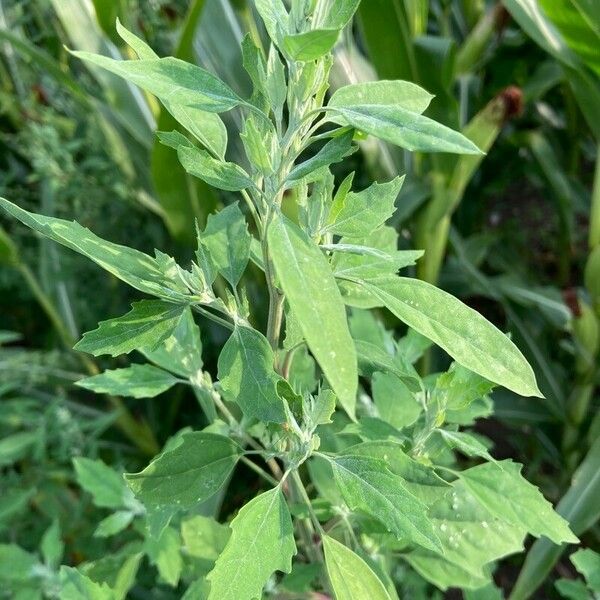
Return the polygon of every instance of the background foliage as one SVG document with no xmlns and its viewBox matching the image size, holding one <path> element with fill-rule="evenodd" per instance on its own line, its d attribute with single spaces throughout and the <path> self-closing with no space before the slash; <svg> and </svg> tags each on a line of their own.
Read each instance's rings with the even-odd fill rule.
<svg viewBox="0 0 600 600">
<path fill-rule="evenodd" d="M 356 169 L 359 186 L 407 172 L 393 224 L 408 247 L 427 250 L 416 274 L 460 297 L 509 332 L 533 365 L 545 400 L 524 398 L 503 389 L 493 393 L 494 417 L 475 429 L 492 441 L 495 458 L 513 457 L 525 465 L 525 474 L 555 503 L 587 547 L 598 550 L 600 477 L 598 394 L 598 308 L 600 304 L 600 180 L 597 154 L 600 95 L 598 45 L 600 17 L 594 1 L 508 0 L 502 3 L 464 0 L 369 0 L 362 3 L 354 25 L 336 47 L 331 87 L 379 78 L 412 80 L 436 95 L 427 114 L 465 134 L 488 152 L 485 157 L 409 154 L 369 138 L 343 169 Z M 245 31 L 261 33 L 261 24 L 249 3 L 239 0 L 173 1 L 1 0 L 0 9 L 0 195 L 17 199 L 23 208 L 79 222 L 106 238 L 150 253 L 155 246 L 185 262 L 193 255 L 194 217 L 203 225 L 214 208 L 228 204 L 228 196 L 190 178 L 152 134 L 173 126 L 156 101 L 112 76 L 71 59 L 63 46 L 123 57 L 129 52 L 113 29 L 116 18 L 147 40 L 159 55 L 177 55 L 215 72 L 237 92 L 249 95 L 250 84 L 240 67 L 239 44 Z M 204 426 L 196 397 L 179 386 L 153 400 L 102 399 L 72 384 L 100 368 L 125 366 L 123 359 L 94 362 L 71 351 L 74 341 L 107 315 L 124 313 L 134 298 L 125 287 L 78 256 L 36 236 L 13 221 L 3 220 L 0 235 L 0 346 L 0 536 L 3 544 L 17 544 L 39 562 L 45 595 L 56 595 L 56 565 L 86 563 L 132 597 L 181 598 L 177 565 L 144 543 L 140 531 L 128 526 L 139 510 L 132 498 L 101 499 L 93 483 L 108 465 L 116 471 L 138 471 L 178 430 Z M 504 560 L 496 573 L 497 584 L 516 599 L 527 597 L 541 584 L 540 597 L 591 597 L 594 582 L 574 579 L 587 570 L 542 539 L 525 554 Z M 220 514 L 231 515 L 261 488 L 252 470 L 240 467 Z M 225 342 L 223 331 L 201 320 L 203 357 L 207 370 L 216 374 L 217 349 Z M 404 595 L 433 597 L 436 592 L 408 567 L 401 577 Z M 124 532 L 108 539 L 96 530 L 109 509 L 121 514 Z M 245 283 L 259 319 L 267 300 L 259 272 Z M 444 355 L 430 350 L 420 362 L 423 373 L 447 368 Z M 203 549 L 188 548 L 198 573 L 215 559 Z M 180 534 L 205 526 L 199 515 Z M 290 598 L 302 590 L 303 581 L 289 583 Z M 218 552 L 225 532 L 211 531 Z M 243 148 L 234 146 L 229 160 L 241 160 Z M 578 596 L 559 578 L 577 581 Z M 240 125 L 240 116 L 233 112 L 227 126 Z"/>
</svg>

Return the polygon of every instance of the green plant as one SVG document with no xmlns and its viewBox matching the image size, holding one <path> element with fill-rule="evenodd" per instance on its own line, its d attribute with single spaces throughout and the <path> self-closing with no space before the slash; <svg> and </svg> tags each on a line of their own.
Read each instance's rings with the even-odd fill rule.
<svg viewBox="0 0 600 600">
<path fill-rule="evenodd" d="M 77 223 L 34 214 L 0 198 L 3 209 L 29 227 L 87 257 L 118 278 L 152 298 L 136 302 L 128 314 L 101 322 L 96 330 L 84 334 L 75 349 L 98 356 L 141 352 L 148 361 L 85 378 L 78 385 L 99 393 L 149 399 L 177 385 L 188 385 L 195 391 L 209 425 L 201 431 L 183 430 L 169 439 L 162 452 L 143 471 L 120 476 L 99 463 L 77 462 L 78 480 L 99 506 L 116 510 L 102 523 L 102 534 L 115 535 L 132 524 L 137 539 L 123 546 L 116 561 L 104 556 L 79 570 L 63 566 L 58 577 L 61 598 L 123 598 L 132 584 L 143 553 L 151 558 L 163 582 L 176 587 L 183 578 L 189 598 L 250 600 L 264 593 L 299 595 L 325 591 L 339 599 L 397 599 L 397 564 L 405 563 L 439 588 L 477 589 L 489 584 L 496 560 L 520 550 L 527 533 L 559 543 L 577 541 L 566 522 L 521 474 L 521 464 L 491 457 L 485 438 L 459 429 L 492 412 L 488 393 L 498 384 L 524 396 L 540 396 L 532 369 L 512 341 L 474 310 L 429 283 L 396 274 L 420 258 L 420 251 L 398 250 L 397 234 L 384 223 L 392 216 L 403 178 L 351 192 L 352 174 L 336 186 L 330 167 L 355 151 L 354 140 L 368 134 L 411 151 L 481 154 L 466 137 L 422 115 L 432 96 L 417 85 L 397 80 L 343 86 L 325 102 L 333 45 L 356 11 L 359 0 L 294 0 L 289 14 L 281 0 L 255 1 L 272 43 L 265 56 L 248 36 L 242 44 L 244 63 L 255 89 L 248 101 L 208 71 L 174 58 L 158 58 L 151 48 L 118 23 L 117 30 L 139 58 L 122 62 L 82 51 L 73 54 L 128 80 L 157 97 L 192 138 L 177 131 L 159 132 L 159 141 L 176 152 L 184 170 L 215 187 L 240 194 L 244 204 L 232 203 L 206 220 L 190 270 L 157 249 L 154 257 L 101 239 Z M 210 518 L 194 522 L 204 533 L 186 538 L 185 529 L 198 510 L 217 511 L 237 464 L 259 475 L 268 488 L 246 502 L 227 527 Z M 193 313 L 231 332 L 220 353 L 216 382 L 203 367 L 200 335 Z M 252 325 L 261 320 L 240 282 L 250 261 L 263 272 L 270 299 L 265 334 Z M 14 591 L 32 587 L 28 575 L 38 561 L 9 546 L 0 546 L 4 559 L 0 577 Z M 243 110 L 242 141 L 247 160 L 245 166 L 227 161 L 228 135 L 219 114 L 234 109 Z M 434 342 L 455 360 L 448 370 L 422 379 L 413 365 Z M 409 327 L 399 340 L 368 310 L 385 308 Z M 454 452 L 481 463 L 465 468 Z M 190 553 L 194 537 L 200 547 Z"/>
</svg>

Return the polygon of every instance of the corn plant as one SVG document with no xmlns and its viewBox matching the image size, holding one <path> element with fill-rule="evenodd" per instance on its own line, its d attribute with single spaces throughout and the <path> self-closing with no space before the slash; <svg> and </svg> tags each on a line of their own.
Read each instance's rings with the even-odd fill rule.
<svg viewBox="0 0 600 600">
<path fill-rule="evenodd" d="M 265 55 L 248 35 L 242 43 L 244 65 L 254 85 L 251 98 L 242 98 L 214 74 L 174 57 L 159 58 L 149 46 L 117 22 L 117 30 L 139 58 L 123 61 L 80 51 L 72 54 L 155 95 L 188 134 L 164 130 L 157 135 L 190 175 L 240 197 L 198 227 L 196 255 L 188 269 L 157 249 L 154 256 L 104 240 L 79 224 L 29 212 L 2 198 L 0 204 L 8 214 L 45 236 L 85 256 L 150 298 L 140 299 L 127 314 L 104 321 L 81 338 L 75 349 L 96 356 L 141 353 L 147 361 L 82 379 L 78 384 L 94 392 L 149 399 L 178 385 L 192 386 L 209 424 L 200 431 L 185 429 L 172 437 L 144 470 L 121 478 L 87 462 L 76 464 L 82 486 L 93 494 L 97 504 L 116 511 L 101 528 L 104 535 L 115 535 L 135 521 L 147 554 L 169 586 L 185 580 L 188 598 L 247 600 L 290 590 L 290 577 L 305 578 L 301 594 L 325 594 L 339 599 L 396 599 L 396 566 L 405 563 L 438 588 L 478 589 L 489 584 L 495 561 L 522 549 L 526 535 L 545 536 L 557 544 L 578 542 L 567 523 L 521 474 L 522 466 L 510 460 L 495 460 L 480 437 L 460 429 L 492 411 L 488 394 L 496 384 L 524 396 L 540 396 L 532 369 L 512 341 L 478 313 L 431 284 L 397 274 L 420 259 L 420 250 L 398 250 L 397 233 L 387 225 L 404 180 L 401 176 L 354 191 L 352 174 L 337 184 L 330 168 L 356 150 L 355 139 L 370 135 L 410 151 L 480 155 L 480 150 L 466 137 L 422 115 L 433 97 L 421 87 L 404 81 L 381 81 L 345 86 L 326 99 L 333 46 L 358 7 L 359 0 L 293 0 L 289 12 L 281 0 L 255 0 L 271 42 Z M 259 475 L 264 489 L 242 506 L 229 524 L 209 521 L 217 539 L 194 570 L 182 567 L 191 554 L 181 541 L 190 518 L 209 503 L 219 505 L 238 465 Z M 122 598 L 127 592 L 123 577 L 108 576 L 105 569 L 64 567 L 58 576 L 61 598 L 82 597 Z M 203 369 L 200 333 L 195 317 L 220 325 L 229 336 L 219 355 L 216 377 Z M 251 261 L 263 273 L 269 299 L 265 330 L 242 281 Z M 220 115 L 235 108 L 245 114 L 240 137 L 248 159 L 241 165 L 227 160 L 228 134 Z M 35 556 L 10 567 L 22 554 L 2 546 L 3 567 L 0 574 L 16 591 L 32 582 L 14 577 L 36 567 Z M 422 379 L 414 365 L 434 342 L 454 360 L 447 371 Z M 376 315 L 385 308 L 409 328 L 401 338 L 385 328 Z M 118 556 L 119 569 L 129 560 L 128 583 L 142 556 L 136 544 Z M 296 210 L 285 213 L 282 207 L 284 196 L 293 197 Z M 464 469 L 454 452 L 478 463 Z M 191 538 L 208 546 L 208 533 Z"/>
</svg>

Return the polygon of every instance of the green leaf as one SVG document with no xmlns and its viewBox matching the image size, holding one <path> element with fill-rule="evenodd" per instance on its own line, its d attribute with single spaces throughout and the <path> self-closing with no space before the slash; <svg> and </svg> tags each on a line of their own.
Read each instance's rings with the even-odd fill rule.
<svg viewBox="0 0 600 600">
<path fill-rule="evenodd" d="M 283 49 L 292 60 L 306 62 L 316 60 L 329 52 L 334 46 L 339 36 L 340 31 L 337 29 L 315 29 L 305 32 L 296 34 L 288 35 L 283 38 Z"/>
<path fill-rule="evenodd" d="M 158 59 L 159 57 L 146 42 L 125 28 L 118 17 L 116 19 L 116 30 L 119 35 L 136 53 L 139 59 Z"/>
<path fill-rule="evenodd" d="M 419 545 L 432 550 L 438 549 L 440 545 L 435 531 L 427 515 L 426 506 L 406 489 L 402 479 L 388 470 L 385 461 L 360 455 L 345 455 L 328 458 L 332 466 L 336 483 L 342 494 L 346 503 L 351 510 L 359 510 L 372 516 L 384 524 L 390 532 L 402 539 L 407 539 Z"/>
<path fill-rule="evenodd" d="M 423 281 L 400 277 L 388 277 L 360 283 L 374 296 L 381 300 L 386 307 L 403 322 L 437 344 L 459 363 L 485 378 L 524 396 L 541 396 L 537 387 L 533 370 L 513 342 L 477 312 L 449 294 Z"/>
<path fill-rule="evenodd" d="M 116 600 L 125 600 L 130 589 L 135 585 L 136 577 L 143 555 L 141 551 L 141 544 L 134 542 L 125 546 L 120 550 L 109 553 L 97 560 L 81 565 L 81 572 L 97 584 L 110 586 Z"/>
<path fill-rule="evenodd" d="M 494 386 L 491 382 L 470 370 L 457 363 L 453 363 L 450 369 L 438 377 L 432 395 L 441 407 L 445 410 L 461 410 L 466 408 L 474 401 L 485 396 L 492 390 Z"/>
<path fill-rule="evenodd" d="M 161 297 L 180 300 L 186 297 L 181 290 L 181 285 L 167 278 L 156 259 L 134 249 L 112 243 L 102 239 L 77 223 L 27 212 L 7 200 L 0 198 L 0 206 L 10 214 L 29 227 L 51 239 L 89 258 L 108 272 L 142 292 Z"/>
<path fill-rule="evenodd" d="M 169 103 L 197 108 L 209 112 L 222 112 L 227 111 L 243 102 L 229 87 L 216 76 L 197 66 L 173 57 L 127 61 L 117 60 L 83 51 L 71 51 L 73 55 L 85 61 L 103 68 L 121 77 L 163 100 Z"/>
<path fill-rule="evenodd" d="M 372 387 L 373 400 L 381 418 L 396 428 L 401 429 L 408 427 L 415 423 L 422 411 L 422 407 L 413 394 L 400 378 L 391 373 L 385 373 L 377 372 L 373 374 Z"/>
<path fill-rule="evenodd" d="M 600 514 L 600 506 L 597 500 L 600 494 L 600 438 L 596 438 L 586 456 L 573 475 L 571 485 L 558 504 L 556 510 L 561 515 L 569 522 L 572 529 L 578 536 L 598 521 Z M 535 542 L 528 553 L 523 567 L 513 589 L 511 599 L 522 600 L 529 598 L 544 581 L 565 549 L 565 545 L 559 547 L 546 538 L 541 538 Z"/>
<path fill-rule="evenodd" d="M 314 242 L 297 226 L 280 214 L 275 214 L 267 232 L 270 252 L 278 278 L 294 315 L 298 321 L 309 348 L 318 362 L 343 407 L 350 415 L 354 415 L 357 385 L 356 355 L 353 342 L 349 332 L 344 304 L 327 260 Z"/>
<path fill-rule="evenodd" d="M 79 571 L 72 567 L 62 566 L 60 570 L 60 596 L 61 600 L 117 600 L 114 592 L 105 584 L 96 583 L 84 575 Z"/>
<path fill-rule="evenodd" d="M 55 569 L 60 565 L 64 550 L 64 543 L 62 540 L 59 520 L 55 519 L 49 528 L 45 532 L 40 543 L 40 550 L 45 562 L 51 569 Z"/>
<path fill-rule="evenodd" d="M 584 582 L 578 579 L 577 580 L 565 579 L 560 579 L 555 582 L 556 588 L 562 597 L 571 600 L 594 600 Z"/>
<path fill-rule="evenodd" d="M 397 177 L 391 181 L 383 184 L 375 183 L 359 193 L 350 192 L 343 197 L 343 202 L 340 207 L 334 203 L 331 209 L 329 222 L 324 231 L 339 235 L 353 238 L 369 236 L 391 217 L 395 209 L 395 203 L 404 181 L 404 177 Z"/>
<path fill-rule="evenodd" d="M 157 300 L 144 300 L 132 304 L 132 310 L 124 316 L 100 322 L 97 329 L 84 334 L 81 340 L 73 347 L 77 350 L 98 356 L 104 354 L 115 356 L 128 353 L 135 349 L 146 348 L 155 348 L 170 336 L 180 322 L 185 306 Z"/>
<path fill-rule="evenodd" d="M 190 174 L 200 179 L 217 188 L 229 191 L 239 191 L 253 186 L 253 182 L 247 173 L 240 167 L 237 164 L 216 159 L 211 157 L 209 153 L 194 147 L 186 146 L 181 145 L 177 151 L 179 159 L 185 170 Z"/>
<path fill-rule="evenodd" d="M 39 440 L 39 434 L 35 431 L 23 431 L 4 436 L 0 441 L 0 466 L 5 466 L 10 465 L 26 457 Z"/>
<path fill-rule="evenodd" d="M 579 573 L 583 575 L 589 588 L 594 592 L 599 593 L 600 591 L 600 554 L 587 547 L 586 549 L 579 549 L 570 556 L 571 561 Z"/>
<path fill-rule="evenodd" d="M 162 369 L 149 365 L 132 364 L 129 368 L 107 370 L 100 374 L 79 380 L 76 385 L 95 392 L 137 398 L 152 398 L 164 392 L 180 381 L 176 378 Z"/>
<path fill-rule="evenodd" d="M 366 82 L 340 87 L 332 96 L 328 105 L 335 107 L 350 107 L 356 105 L 396 105 L 410 112 L 421 114 L 426 110 L 434 96 L 416 84 L 408 81 L 389 81 Z"/>
<path fill-rule="evenodd" d="M 269 422 L 283 423 L 286 419 L 284 403 L 277 393 L 277 381 L 281 378 L 274 372 L 274 354 L 268 341 L 260 332 L 242 325 L 237 325 L 221 352 L 218 362 L 218 375 L 221 386 L 227 398 L 237 403 L 246 416 Z"/>
<path fill-rule="evenodd" d="M 419 114 L 394 105 L 357 104 L 352 106 L 342 107 L 330 107 L 328 114 L 328 119 L 342 125 L 349 125 L 359 130 L 383 140 L 412 151 L 431 152 L 444 152 L 462 154 L 481 154 L 480 150 L 469 140 L 460 133 Z"/>
<path fill-rule="evenodd" d="M 247 224 L 244 216 L 236 202 L 226 207 L 219 212 L 209 216 L 205 230 L 199 236 L 199 246 L 203 247 L 208 251 L 211 260 L 218 270 L 232 286 L 236 287 L 247 265 L 250 255 L 251 237 L 248 231 Z"/>
<path fill-rule="evenodd" d="M 170 371 L 179 376 L 188 378 L 196 375 L 201 369 L 203 364 L 202 357 L 202 345 L 199 329 L 195 322 L 190 308 L 186 307 L 178 323 L 170 335 L 157 346 L 152 342 L 150 346 L 142 347 L 138 349 L 146 358 L 160 367 Z"/>
<path fill-rule="evenodd" d="M 278 149 L 278 144 L 275 131 L 270 122 L 266 123 L 264 119 L 258 120 L 253 115 L 249 115 L 244 124 L 244 130 L 240 135 L 245 151 L 247 157 L 251 165 L 263 175 L 267 176 L 273 173 L 274 169 L 273 164 L 273 158 Z"/>
<path fill-rule="evenodd" d="M 178 531 L 171 527 L 166 527 L 158 538 L 147 538 L 144 548 L 151 563 L 156 566 L 162 580 L 171 586 L 176 587 L 179 581 L 183 567 L 183 558 L 180 551 L 181 547 L 181 539 Z"/>
<path fill-rule="evenodd" d="M 135 516 L 134 512 L 127 510 L 123 510 L 115 512 L 104 519 L 99 523 L 93 535 L 96 537 L 103 538 L 112 536 L 120 532 L 129 526 Z"/>
<path fill-rule="evenodd" d="M 505 556 L 522 550 L 525 528 L 514 526 L 496 518 L 471 495 L 461 482 L 454 482 L 449 492 L 430 507 L 429 513 L 442 546 L 442 552 L 436 554 L 418 549 L 406 555 L 406 560 L 425 578 L 444 590 L 450 587 L 462 587 L 472 589 L 480 588 L 491 580 L 488 564 Z"/>
<path fill-rule="evenodd" d="M 270 38 L 276 45 L 280 45 L 285 35 L 289 30 L 289 16 L 282 0 L 255 0 L 255 7 L 264 23 Z"/>
<path fill-rule="evenodd" d="M 78 457 L 73 460 L 73 464 L 75 469 L 77 482 L 83 489 L 92 495 L 94 503 L 97 507 L 114 508 L 121 508 L 131 503 L 131 493 L 128 489 L 122 476 L 100 460 L 94 460 L 83 457 Z"/>
<path fill-rule="evenodd" d="M 493 457 L 489 453 L 487 447 L 474 436 L 464 432 L 444 430 L 445 429 L 438 429 L 437 432 L 451 449 L 455 449 L 467 456 L 479 456 L 494 463 Z"/>
<path fill-rule="evenodd" d="M 225 547 L 230 537 L 230 530 L 228 526 L 221 524 L 214 519 L 200 515 L 194 515 L 182 521 L 181 528 L 181 533 L 185 550 L 186 553 L 195 558 L 202 559 L 214 563 Z"/>
<path fill-rule="evenodd" d="M 304 179 L 307 184 L 321 177 L 320 169 L 340 161 L 356 149 L 352 144 L 354 134 L 354 130 L 350 129 L 326 143 L 323 147 L 316 155 L 304 162 L 294 167 L 286 179 L 286 187 L 291 187 L 300 181 Z"/>
<path fill-rule="evenodd" d="M 321 0 L 322 11 L 320 12 L 321 20 L 317 22 L 319 27 L 326 27 L 341 30 L 351 21 L 360 3 L 360 0 Z"/>
<path fill-rule="evenodd" d="M 296 552 L 292 522 L 290 514 L 280 488 L 277 487 L 258 496 L 245 505 L 231 523 L 231 537 L 208 577 L 211 584 L 209 600 L 251 600 L 261 597 L 264 585 L 275 571 L 290 572 L 292 567 L 292 557 Z"/>
<path fill-rule="evenodd" d="M 177 439 L 173 445 L 159 455 L 140 473 L 127 473 L 125 477 L 130 487 L 138 498 L 147 506 L 158 507 L 165 505 L 174 505 L 183 510 L 191 508 L 209 498 L 221 488 L 227 480 L 241 453 L 240 447 L 233 441 L 221 435 L 199 432 L 186 432 Z"/>
<path fill-rule="evenodd" d="M 390 597 L 381 581 L 364 560 L 345 546 L 329 536 L 325 535 L 322 537 L 325 556 L 326 567 L 336 600 L 356 600 L 360 599 L 379 600 L 390 600 Z"/>
<path fill-rule="evenodd" d="M 460 479 L 473 495 L 494 515 L 539 537 L 543 535 L 558 544 L 565 542 L 576 543 L 580 540 L 569 529 L 568 522 L 555 512 L 550 504 L 536 487 L 523 478 L 520 472 L 523 466 L 505 459 L 495 464 L 485 463 L 459 473 Z"/>
<path fill-rule="evenodd" d="M 0 544 L 0 581 L 19 582 L 31 582 L 35 568 L 39 566 L 36 557 L 15 544 Z"/>
</svg>

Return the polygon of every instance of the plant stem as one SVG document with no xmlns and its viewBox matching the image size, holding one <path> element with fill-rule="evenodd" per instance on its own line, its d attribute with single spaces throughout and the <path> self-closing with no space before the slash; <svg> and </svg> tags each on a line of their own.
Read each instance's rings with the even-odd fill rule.
<svg viewBox="0 0 600 600">
<path fill-rule="evenodd" d="M 245 464 L 252 470 L 268 482 L 275 486 L 279 485 L 279 481 L 267 473 L 261 468 L 252 461 L 243 455 L 240 460 Z"/>
<path fill-rule="evenodd" d="M 310 504 L 309 498 L 296 468 L 291 473 L 291 482 L 290 491 L 294 497 L 299 497 L 307 507 L 311 518 L 298 519 L 298 523 L 300 536 L 304 544 L 307 557 L 311 562 L 316 563 L 323 562 L 323 558 L 319 549 L 314 542 L 315 530 L 312 523 L 314 513 Z M 320 531 L 322 534 L 322 528 L 316 519 Z"/>
<path fill-rule="evenodd" d="M 597 147 L 597 151 L 595 171 L 591 207 L 589 231 L 589 246 L 591 250 L 600 245 L 600 142 Z"/>
</svg>

